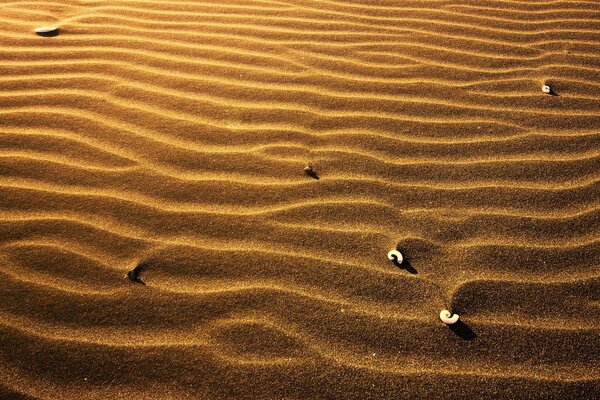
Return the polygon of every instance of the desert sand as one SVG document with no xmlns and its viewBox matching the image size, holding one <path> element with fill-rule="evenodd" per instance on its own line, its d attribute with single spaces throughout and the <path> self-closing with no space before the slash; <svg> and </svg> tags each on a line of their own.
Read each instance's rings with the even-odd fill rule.
<svg viewBox="0 0 600 400">
<path fill-rule="evenodd" d="M 600 5 L 599 1 L 439 0 L 73 0 L 0 1 L 0 399 L 600 399 Z M 460 314 L 459 325 L 446 326 L 438 317 L 443 308 Z M 407 260 L 398 267 L 385 256 L 391 249 L 399 249 Z M 45 26 L 60 28 L 57 37 L 40 37 L 33 30 Z M 125 276 L 137 266 L 138 283 Z M 311 177 L 303 169 L 309 164 L 317 174 Z M 554 94 L 541 92 L 547 84 Z"/>
</svg>

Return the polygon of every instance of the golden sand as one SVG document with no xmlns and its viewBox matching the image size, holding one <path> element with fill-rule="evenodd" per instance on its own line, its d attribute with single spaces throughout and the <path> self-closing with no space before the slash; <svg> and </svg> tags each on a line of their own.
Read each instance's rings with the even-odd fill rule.
<svg viewBox="0 0 600 400">
<path fill-rule="evenodd" d="M 0 1 L 0 399 L 592 399 L 600 394 L 600 12 L 598 1 L 437 0 L 82 0 Z M 438 317 L 445 308 L 461 315 L 459 323 L 447 327 Z M 34 30 L 43 26 L 61 28 L 56 37 L 39 37 Z M 397 247 L 406 261 L 397 267 L 385 255 Z M 134 274 L 145 286 L 126 279 L 127 272 L 140 265 Z M 554 95 L 541 92 L 547 84 Z"/>
</svg>

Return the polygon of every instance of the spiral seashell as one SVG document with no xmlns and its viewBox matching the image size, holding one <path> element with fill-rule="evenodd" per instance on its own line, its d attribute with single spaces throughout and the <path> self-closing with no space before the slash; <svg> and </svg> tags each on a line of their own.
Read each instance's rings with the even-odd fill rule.
<svg viewBox="0 0 600 400">
<path fill-rule="evenodd" d="M 550 94 L 552 91 L 551 87 L 547 85 L 544 85 L 542 88 L 542 92 L 547 93 L 545 94 Z"/>
<path fill-rule="evenodd" d="M 451 325 L 456 323 L 459 319 L 459 315 L 457 314 L 453 314 L 449 311 L 447 310 L 442 310 L 439 315 L 442 322 L 443 322 L 448 325 Z"/>
<path fill-rule="evenodd" d="M 390 250 L 387 255 L 388 259 L 399 264 L 402 264 L 403 260 L 403 255 L 397 250 Z"/>
</svg>

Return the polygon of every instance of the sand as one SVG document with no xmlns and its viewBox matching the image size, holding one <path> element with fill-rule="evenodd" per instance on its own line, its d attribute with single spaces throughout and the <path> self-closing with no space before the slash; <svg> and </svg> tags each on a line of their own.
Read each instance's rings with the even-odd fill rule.
<svg viewBox="0 0 600 400">
<path fill-rule="evenodd" d="M 600 399 L 600 10 L 598 1 L 472 0 L 468 1 L 318 0 L 56 0 L 0 1 L 0 398 L 13 399 Z M 443 308 L 459 313 L 461 322 L 451 329 L 438 319 Z M 397 247 L 408 261 L 399 267 L 388 261 L 386 252 Z M 60 35 L 37 37 L 35 27 L 59 26 Z M 139 265 L 139 284 L 126 279 L 126 273 Z M 557 95 L 544 95 L 542 85 L 549 85 Z M 303 172 L 311 164 L 319 180 Z"/>
</svg>

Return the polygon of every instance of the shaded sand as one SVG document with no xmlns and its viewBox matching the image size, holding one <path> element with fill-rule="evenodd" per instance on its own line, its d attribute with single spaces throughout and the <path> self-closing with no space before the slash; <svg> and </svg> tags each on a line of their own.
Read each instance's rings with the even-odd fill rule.
<svg viewBox="0 0 600 400">
<path fill-rule="evenodd" d="M 203 0 L 1 1 L 0 5 L 0 304 L 0 399 L 600 399 L 600 10 L 596 1 Z M 460 313 L 463 324 L 449 330 L 437 317 L 444 307 Z M 398 245 L 411 265 L 398 269 L 385 255 Z M 60 26 L 60 35 L 50 38 L 35 36 L 37 26 Z M 123 277 L 141 262 L 140 285 Z M 320 179 L 312 179 L 302 169 L 311 163 Z M 549 84 L 559 96 L 542 94 L 543 84 Z"/>
</svg>

